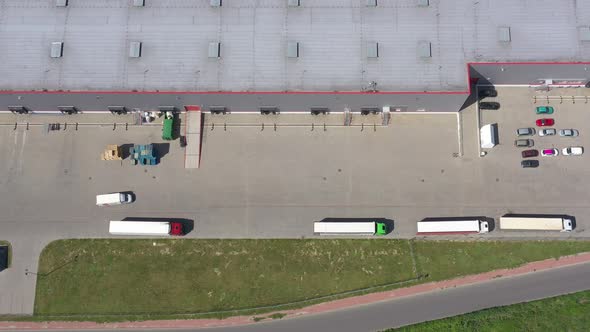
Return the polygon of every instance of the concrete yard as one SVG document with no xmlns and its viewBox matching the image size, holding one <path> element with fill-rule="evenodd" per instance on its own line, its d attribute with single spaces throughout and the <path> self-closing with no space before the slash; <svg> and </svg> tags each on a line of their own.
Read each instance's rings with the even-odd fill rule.
<svg viewBox="0 0 590 332">
<path fill-rule="evenodd" d="M 252 114 L 217 116 L 205 115 L 201 169 L 184 170 L 184 151 L 176 140 L 158 147 L 165 153 L 159 166 L 133 166 L 127 161 L 101 161 L 98 157 L 107 144 L 162 143 L 160 126 L 119 126 L 113 131 L 111 115 L 105 115 L 104 124 L 47 132 L 43 126 L 19 127 L 14 131 L 15 116 L 2 114 L 0 130 L 0 184 L 4 194 L 0 204 L 0 239 L 11 241 L 14 251 L 13 267 L 0 274 L 0 313 L 32 313 L 35 275 L 24 276 L 25 270 L 35 271 L 40 250 L 50 241 L 61 238 L 108 237 L 108 221 L 129 217 L 174 217 L 194 220 L 195 228 L 187 237 L 214 238 L 296 238 L 312 236 L 312 222 L 328 217 L 380 217 L 394 220 L 395 228 L 388 238 L 409 238 L 415 235 L 415 222 L 426 217 L 481 216 L 496 218 L 506 213 L 568 214 L 576 217 L 577 227 L 572 233 L 506 232 L 495 230 L 489 234 L 472 238 L 588 238 L 589 216 L 587 173 L 588 154 L 578 157 L 539 157 L 542 165 L 536 169 L 522 169 L 519 164 L 521 151 L 513 146 L 516 127 L 533 126 L 535 117 L 532 96 L 542 94 L 525 88 L 498 88 L 502 108 L 497 111 L 481 111 L 480 123 L 498 122 L 501 142 L 484 157 L 479 157 L 477 114 L 474 105 L 460 114 L 393 114 L 389 127 L 373 126 L 380 119 L 355 119 L 355 126 L 310 127 L 312 122 L 321 123 L 322 119 L 309 115 L 296 115 L 299 126 L 292 126 L 279 115 L 275 132 L 271 118 Z M 540 146 L 590 145 L 589 128 L 585 103 L 565 103 L 556 106 L 557 129 L 574 127 L 580 131 L 579 138 L 533 137 Z M 138 200 L 129 206 L 95 207 L 95 194 L 133 190 Z M 34 115 L 35 122 L 63 122 L 66 117 Z M 340 115 L 328 115 L 327 122 L 338 123 L 339 119 Z M 568 92 L 553 90 L 550 95 Z M 221 123 L 235 124 L 224 129 Z M 258 124 L 266 122 L 264 130 Z"/>
</svg>

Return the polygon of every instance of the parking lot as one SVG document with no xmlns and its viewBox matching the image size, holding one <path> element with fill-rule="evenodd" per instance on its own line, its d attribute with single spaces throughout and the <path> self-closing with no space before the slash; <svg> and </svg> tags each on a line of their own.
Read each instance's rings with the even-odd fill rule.
<svg viewBox="0 0 590 332">
<path fill-rule="evenodd" d="M 590 117 L 590 105 L 583 98 L 576 98 L 575 103 L 571 96 L 582 96 L 585 90 L 581 89 L 555 89 L 548 92 L 535 92 L 531 89 L 515 88 L 499 88 L 497 98 L 485 98 L 485 101 L 492 100 L 499 102 L 502 107 L 498 110 L 480 110 L 481 124 L 498 123 L 499 145 L 490 150 L 486 150 L 488 154 L 485 159 L 512 164 L 516 167 L 520 167 L 521 151 L 529 149 L 539 149 L 539 157 L 529 159 L 536 159 L 540 161 L 539 169 L 535 170 L 529 169 L 524 171 L 533 172 L 554 172 L 567 171 L 568 176 L 574 176 L 586 170 L 585 165 L 588 161 L 588 155 L 576 156 L 566 156 L 562 155 L 562 149 L 571 146 L 589 146 L 590 140 L 588 121 Z M 576 129 L 580 132 L 578 137 L 562 137 L 558 135 L 541 137 L 538 132 L 544 128 L 554 128 L 558 133 L 560 129 Z M 534 146 L 530 148 L 515 147 L 513 142 L 517 139 L 530 139 L 534 140 Z M 535 121 L 542 118 L 551 118 L 555 120 L 555 125 L 547 127 L 537 127 Z M 528 128 L 535 128 L 535 135 L 517 137 L 516 132 L 518 128 Z M 535 110 L 536 106 L 550 106 L 554 108 L 554 114 L 536 114 Z M 557 157 L 549 157 L 541 156 L 541 150 L 554 148 L 560 151 Z M 557 98 L 562 95 L 562 100 Z"/>
</svg>

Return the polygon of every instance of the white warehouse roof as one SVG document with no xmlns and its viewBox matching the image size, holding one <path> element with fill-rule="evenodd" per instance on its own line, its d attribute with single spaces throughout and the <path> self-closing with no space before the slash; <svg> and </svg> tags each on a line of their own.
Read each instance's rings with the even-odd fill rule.
<svg viewBox="0 0 590 332">
<path fill-rule="evenodd" d="M 55 0 L 3 0 L 0 15 L 0 69 L 2 90 L 113 90 L 266 91 L 360 91 L 374 80 L 379 91 L 465 91 L 467 84 L 466 63 L 476 61 L 581 61 L 590 58 L 589 24 L 590 20 L 590 1 L 549 0 L 527 1 L 501 0 L 430 0 L 428 6 L 418 0 L 379 0 L 376 7 L 367 6 L 366 0 L 299 0 L 300 6 L 290 6 L 288 0 L 224 0 L 219 7 L 211 6 L 210 0 L 145 0 L 145 6 L 136 7 L 132 0 L 69 0 L 67 7 L 58 7 Z M 50 58 L 51 44 L 55 41 L 63 41 L 63 57 Z M 141 57 L 129 57 L 130 42 L 141 41 Z M 298 41 L 298 57 L 288 56 L 288 41 Z M 367 54 L 367 43 L 378 43 L 378 58 Z M 210 57 L 210 44 L 219 41 L 219 57 Z"/>
</svg>

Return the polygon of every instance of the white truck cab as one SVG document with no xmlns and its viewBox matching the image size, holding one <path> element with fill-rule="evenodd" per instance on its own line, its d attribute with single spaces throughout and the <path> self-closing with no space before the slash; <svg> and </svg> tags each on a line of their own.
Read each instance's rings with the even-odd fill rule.
<svg viewBox="0 0 590 332">
<path fill-rule="evenodd" d="M 120 193 L 101 194 L 96 196 L 96 206 L 109 206 L 125 204 L 132 203 L 133 201 L 133 197 L 130 193 L 126 193 L 118 192 Z"/>
</svg>

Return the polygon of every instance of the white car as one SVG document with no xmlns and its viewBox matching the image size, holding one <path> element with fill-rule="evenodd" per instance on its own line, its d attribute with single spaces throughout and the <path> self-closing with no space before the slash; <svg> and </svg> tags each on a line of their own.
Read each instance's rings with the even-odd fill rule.
<svg viewBox="0 0 590 332">
<path fill-rule="evenodd" d="M 574 129 L 563 129 L 559 130 L 559 136 L 566 137 L 577 137 L 579 134 L 578 130 Z"/>
<path fill-rule="evenodd" d="M 539 132 L 539 136 L 552 136 L 557 134 L 556 130 L 552 128 L 549 128 L 545 129 L 541 129 Z"/>
<path fill-rule="evenodd" d="M 542 149 L 541 151 L 541 155 L 544 156 L 550 156 L 550 157 L 554 156 L 558 156 L 559 154 L 559 150 L 555 148 L 550 148 L 552 149 Z"/>
<path fill-rule="evenodd" d="M 583 147 L 575 146 L 577 147 L 571 147 L 563 148 L 562 152 L 564 156 L 565 155 L 582 155 L 583 153 Z"/>
</svg>

